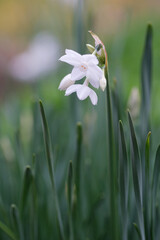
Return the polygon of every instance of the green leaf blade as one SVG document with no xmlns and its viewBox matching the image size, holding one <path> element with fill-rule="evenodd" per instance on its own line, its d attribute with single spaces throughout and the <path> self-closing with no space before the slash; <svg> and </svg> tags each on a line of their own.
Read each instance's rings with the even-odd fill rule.
<svg viewBox="0 0 160 240">
<path fill-rule="evenodd" d="M 134 188 L 136 203 L 138 216 L 140 228 L 140 231 L 142 240 L 145 240 L 145 236 L 144 221 L 143 211 L 142 192 L 142 173 L 141 160 L 137 141 L 134 128 L 131 117 L 129 111 L 128 113 L 128 117 L 130 129 L 131 141 L 131 149 L 132 167 L 132 171 Z"/>
<path fill-rule="evenodd" d="M 59 232 L 60 232 L 60 236 L 62 240 L 65 240 L 64 228 L 61 215 L 59 204 L 56 187 L 55 181 L 54 172 L 52 161 L 52 154 L 51 143 L 49 131 L 47 122 L 44 109 L 42 102 L 43 101 L 39 101 L 40 109 L 42 120 L 43 131 L 45 147 L 47 159 L 48 164 L 48 168 L 51 181 L 52 185 L 52 187 L 55 203 L 57 216 Z"/>
<path fill-rule="evenodd" d="M 150 121 L 149 118 L 150 109 L 151 101 L 151 93 L 152 75 L 152 41 L 153 33 L 152 26 L 150 23 L 147 28 L 144 50 L 142 59 L 141 74 L 141 89 L 142 95 L 141 114 L 141 126 L 142 136 L 143 140 L 149 130 Z"/>
<path fill-rule="evenodd" d="M 21 219 L 20 218 L 18 209 L 16 205 L 14 204 L 12 204 L 11 207 L 11 216 L 13 224 L 16 234 L 17 235 L 19 240 L 24 240 L 24 235 L 22 225 Z"/>
<path fill-rule="evenodd" d="M 9 227 L 4 224 L 4 223 L 0 221 L 0 229 L 7 235 L 9 235 L 7 236 L 11 238 L 10 239 L 14 240 L 18 240 L 17 239 L 15 235 Z"/>
<path fill-rule="evenodd" d="M 25 172 L 24 175 L 23 186 L 21 200 L 21 206 L 20 211 L 21 209 L 21 215 L 23 211 L 26 204 L 26 203 L 28 196 L 29 190 L 31 186 L 33 178 L 32 171 L 30 166 L 26 166 Z"/>
<path fill-rule="evenodd" d="M 127 234 L 128 216 L 128 195 L 129 177 L 129 167 L 127 154 L 125 138 L 124 133 L 122 121 L 119 121 L 119 166 L 120 184 L 120 190 L 121 206 L 121 210 L 123 226 L 122 228 L 123 234 L 123 239 L 126 240 L 127 240 Z"/>
</svg>

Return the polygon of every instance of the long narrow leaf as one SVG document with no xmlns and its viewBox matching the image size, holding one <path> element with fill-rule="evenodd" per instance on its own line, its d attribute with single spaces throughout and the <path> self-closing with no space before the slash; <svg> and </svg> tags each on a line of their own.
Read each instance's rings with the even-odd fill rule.
<svg viewBox="0 0 160 240">
<path fill-rule="evenodd" d="M 45 146 L 46 153 L 48 165 L 49 172 L 52 185 L 53 193 L 55 201 L 57 215 L 59 231 L 60 231 L 60 235 L 62 240 L 65 240 L 64 229 L 61 214 L 59 206 L 59 203 L 56 188 L 54 175 L 54 171 L 52 161 L 53 163 L 52 157 L 53 159 L 52 155 L 51 144 L 50 137 L 49 133 L 48 126 L 45 114 L 42 102 L 40 101 L 39 100 L 40 109 L 42 120 L 43 130 Z"/>
<path fill-rule="evenodd" d="M 159 182 L 160 172 L 160 145 L 159 145 L 157 150 L 156 155 L 154 166 L 153 174 L 152 185 L 152 220 L 151 225 L 152 239 L 154 239 L 155 226 L 156 212 L 155 214 L 156 208 L 156 203 L 157 191 Z"/>
<path fill-rule="evenodd" d="M 119 156 L 120 172 L 119 170 L 120 178 L 120 189 L 121 207 L 121 211 L 123 219 L 122 220 L 123 224 L 122 226 L 123 236 L 123 240 L 127 240 L 127 217 L 128 199 L 128 194 L 129 176 L 129 169 L 127 153 L 123 127 L 122 122 L 123 121 L 119 121 L 119 133 L 120 131 L 119 138 Z"/>
<path fill-rule="evenodd" d="M 111 213 L 110 228 L 112 238 L 116 240 L 118 239 L 118 221 L 117 212 L 118 214 L 117 205 L 117 201 L 116 203 L 117 195 L 116 188 L 117 190 L 117 171 L 115 153 L 115 147 L 113 130 L 112 109 L 111 103 L 110 88 L 108 71 L 106 68 L 105 74 L 107 82 L 106 94 L 107 102 L 107 111 L 108 131 L 108 152 L 109 166 L 110 176 L 109 174 L 110 193 L 110 209 Z"/>
<path fill-rule="evenodd" d="M 11 207 L 11 215 L 13 224 L 16 234 L 17 235 L 19 240 L 24 240 L 24 236 L 23 231 L 21 220 L 20 218 L 18 209 L 15 204 L 12 204 Z"/>
<path fill-rule="evenodd" d="M 9 235 L 7 236 L 11 238 L 9 239 L 16 240 L 18 239 L 16 237 L 10 228 L 5 225 L 5 224 L 0 221 L 0 229 L 7 235 Z"/>
<path fill-rule="evenodd" d="M 149 130 L 149 116 L 150 108 L 151 92 L 151 88 L 152 70 L 152 31 L 152 26 L 149 24 L 147 28 L 144 50 L 142 61 L 141 74 L 141 86 L 142 96 L 141 115 L 141 124 L 142 138 L 144 138 Z"/>
<path fill-rule="evenodd" d="M 76 200 L 79 200 L 80 196 L 79 197 L 80 192 L 81 176 L 81 153 L 82 137 L 82 125 L 79 121 L 77 124 L 77 142 L 76 157 L 76 163 L 75 180 L 76 185 L 77 197 L 78 199 Z"/>
<path fill-rule="evenodd" d="M 136 223 L 133 223 L 133 225 L 135 228 L 137 233 L 140 240 L 142 239 L 141 236 L 140 230 L 139 229 Z"/>
<path fill-rule="evenodd" d="M 33 177 L 31 168 L 30 166 L 26 166 L 25 172 L 24 175 L 23 186 L 21 200 L 21 215 L 26 204 L 26 199 L 27 201 L 28 194 L 32 181 Z"/>
<path fill-rule="evenodd" d="M 136 203 L 138 215 L 139 221 L 140 229 L 142 240 L 145 240 L 144 220 L 143 213 L 142 194 L 142 172 L 141 161 L 140 157 L 139 150 L 135 133 L 131 117 L 129 112 L 128 111 L 128 116 L 130 129 L 131 139 L 131 149 L 132 167 L 132 171 L 134 188 Z"/>
<path fill-rule="evenodd" d="M 151 132 L 149 132 L 147 136 L 145 147 L 145 180 L 144 197 L 144 215 L 145 225 L 146 235 L 146 239 L 149 240 L 151 239 L 150 232 L 150 215 L 151 211 L 150 196 L 150 190 L 149 186 L 150 182 L 150 138 Z"/>
<path fill-rule="evenodd" d="M 145 147 L 145 175 L 147 179 L 149 179 L 149 175 L 150 165 L 150 158 L 149 160 L 150 156 L 150 140 L 151 132 L 149 132 L 147 136 Z"/>
<path fill-rule="evenodd" d="M 72 210 L 72 206 L 73 190 L 73 170 L 72 163 L 70 160 L 68 171 L 67 187 L 68 192 L 67 190 L 67 193 L 68 197 L 69 213 L 69 234 L 70 238 L 68 239 L 72 240 L 74 239 L 73 230 L 73 221 Z"/>
<path fill-rule="evenodd" d="M 83 174 L 82 167 L 82 136 L 83 138 L 82 129 L 82 124 L 79 122 L 78 122 L 76 127 L 77 133 L 76 153 L 75 160 L 75 183 L 76 189 L 75 194 L 76 198 L 75 205 L 73 209 L 74 215 L 75 222 L 74 227 L 76 230 L 75 238 L 79 238 L 83 239 L 84 237 L 84 233 L 85 232 L 81 231 L 83 215 L 83 203 L 82 184 L 82 172 Z"/>
<path fill-rule="evenodd" d="M 70 161 L 68 171 L 67 187 L 68 193 L 68 201 L 70 212 L 72 208 L 72 203 L 73 189 L 73 170 L 72 161 Z"/>
<path fill-rule="evenodd" d="M 155 163 L 154 165 L 153 178 L 152 186 L 154 199 L 156 199 L 158 185 L 159 181 L 160 173 L 160 146 L 159 144 L 156 154 Z"/>
</svg>

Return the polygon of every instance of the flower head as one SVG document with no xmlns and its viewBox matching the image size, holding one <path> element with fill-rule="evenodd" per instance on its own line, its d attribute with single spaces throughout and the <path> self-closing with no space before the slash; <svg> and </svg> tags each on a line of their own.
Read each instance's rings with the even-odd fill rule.
<svg viewBox="0 0 160 240">
<path fill-rule="evenodd" d="M 93 88 L 98 88 L 100 87 L 104 92 L 104 90 L 106 86 L 106 81 L 104 73 L 105 65 L 105 56 L 103 47 L 102 42 L 97 42 L 95 49 L 92 45 L 87 45 L 92 54 L 88 54 L 82 55 L 72 50 L 66 49 L 65 51 L 65 55 L 62 56 L 59 60 L 63 62 L 65 62 L 73 66 L 72 72 L 64 77 L 60 83 L 59 88 L 61 90 L 66 90 L 65 95 L 66 96 L 67 96 L 75 92 L 76 92 L 77 96 L 80 100 L 83 100 L 89 97 L 93 105 L 97 105 L 98 99 L 97 95 L 94 90 L 90 88 L 89 84 L 91 84 Z M 75 85 L 76 81 L 80 80 L 85 77 L 83 84 L 76 84 Z"/>
<path fill-rule="evenodd" d="M 96 88 L 99 88 L 99 82 L 102 77 L 102 73 L 103 74 L 101 69 L 98 65 L 98 60 L 95 55 L 89 54 L 81 55 L 75 51 L 66 49 L 65 53 L 67 54 L 63 56 L 59 59 L 59 60 L 67 63 L 73 66 L 73 69 L 71 73 L 71 79 L 72 81 L 76 81 L 81 79 L 86 76 L 92 86 Z"/>
</svg>

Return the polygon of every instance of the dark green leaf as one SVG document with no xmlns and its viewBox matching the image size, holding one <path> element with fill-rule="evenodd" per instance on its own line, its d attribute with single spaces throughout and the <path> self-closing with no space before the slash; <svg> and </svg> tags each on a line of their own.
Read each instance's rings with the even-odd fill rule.
<svg viewBox="0 0 160 240">
<path fill-rule="evenodd" d="M 14 228 L 17 236 L 19 240 L 24 240 L 24 236 L 23 231 L 21 220 L 20 218 L 18 209 L 15 204 L 12 204 L 11 207 L 11 216 Z"/>
<path fill-rule="evenodd" d="M 68 202 L 69 208 L 69 230 L 70 240 L 73 240 L 74 239 L 73 234 L 73 221 L 72 210 L 72 206 L 73 190 L 73 170 L 72 161 L 70 161 L 68 171 L 67 187 Z"/>
<path fill-rule="evenodd" d="M 150 155 L 150 138 L 151 132 L 149 132 L 147 136 L 145 148 L 145 175 L 149 180 L 149 173 L 150 163 L 149 159 Z"/>
<path fill-rule="evenodd" d="M 139 229 L 136 223 L 133 223 L 134 226 L 138 235 L 140 239 L 142 239 L 141 236 L 140 230 Z"/>
<path fill-rule="evenodd" d="M 123 128 L 122 121 L 119 121 L 119 132 L 120 130 L 119 139 L 119 158 L 120 172 L 119 170 L 120 178 L 120 189 L 121 207 L 121 211 L 123 219 L 122 218 L 123 225 L 122 229 L 123 233 L 123 240 L 127 240 L 127 218 L 128 210 L 127 212 L 128 206 L 128 194 L 129 176 L 129 168 L 127 154 L 126 145 Z"/>
<path fill-rule="evenodd" d="M 76 186 L 77 195 L 79 195 L 80 188 L 81 176 L 81 154 L 82 138 L 82 125 L 79 121 L 77 124 L 77 142 L 76 157 L 76 170 L 75 174 Z M 78 196 L 77 196 L 78 198 L 80 197 Z"/>
<path fill-rule="evenodd" d="M 141 209 L 142 203 L 142 176 L 141 161 L 138 146 L 136 137 L 132 121 L 131 117 L 129 112 L 128 111 L 128 116 L 130 129 L 131 139 L 131 149 L 132 165 L 133 179 L 135 194 L 136 199 L 138 207 L 140 207 Z"/>
<path fill-rule="evenodd" d="M 72 161 L 70 161 L 68 171 L 67 187 L 68 201 L 70 212 L 72 208 L 72 203 L 73 189 L 73 170 Z"/>
<path fill-rule="evenodd" d="M 28 193 L 33 179 L 32 171 L 30 166 L 26 166 L 25 172 L 24 175 L 23 186 L 21 200 L 21 213 L 22 213 L 24 208 L 26 204 L 26 201 L 28 197 Z"/>
<path fill-rule="evenodd" d="M 125 210 L 127 208 L 128 200 L 128 191 L 129 177 L 128 160 L 126 146 L 125 138 L 124 133 L 122 122 L 123 121 L 119 121 L 120 136 L 119 141 L 119 152 L 120 170 L 120 183 L 121 195 L 122 199 L 121 200 L 124 204 L 123 210 Z"/>
<path fill-rule="evenodd" d="M 152 217 L 151 228 L 152 236 L 153 240 L 155 236 L 155 226 L 157 221 L 155 220 L 156 218 L 156 203 L 157 191 L 159 182 L 160 172 L 160 145 L 159 145 L 157 150 L 156 155 L 154 166 L 153 174 L 152 185 Z"/>
<path fill-rule="evenodd" d="M 17 239 L 14 234 L 11 230 L 11 229 L 6 226 L 5 224 L 0 221 L 0 229 L 8 235 L 9 238 L 10 236 L 10 239 L 14 240 L 18 240 Z"/>
<path fill-rule="evenodd" d="M 153 179 L 152 186 L 154 199 L 156 199 L 157 189 L 159 181 L 160 171 L 160 144 L 158 148 L 159 149 L 157 149 L 155 161 L 153 175 Z"/>
<path fill-rule="evenodd" d="M 52 185 L 54 199 L 55 199 L 56 210 L 57 214 L 58 224 L 60 235 L 62 240 L 65 240 L 64 229 L 61 214 L 59 206 L 59 203 L 56 188 L 54 174 L 53 163 L 52 165 L 53 159 L 51 145 L 50 136 L 48 128 L 48 126 L 46 118 L 45 113 L 42 102 L 40 100 L 39 102 L 41 115 L 42 119 L 43 131 L 45 147 L 47 159 L 49 172 Z"/>
<path fill-rule="evenodd" d="M 116 203 L 117 195 L 117 165 L 115 155 L 115 145 L 113 129 L 112 107 L 111 103 L 110 88 L 109 77 L 108 73 L 108 69 L 105 69 L 105 75 L 107 82 L 106 92 L 107 104 L 107 112 L 108 132 L 108 146 L 107 150 L 108 152 L 109 166 L 109 170 L 110 176 L 109 174 L 110 193 L 109 195 L 110 199 L 110 207 L 111 219 L 110 223 L 111 225 L 110 227 L 112 236 L 110 237 L 116 240 L 118 239 L 118 220 L 117 212 L 118 214 L 117 205 L 117 201 Z"/>
<path fill-rule="evenodd" d="M 151 209 L 150 198 L 150 190 L 149 186 L 150 182 L 150 138 L 151 132 L 149 132 L 147 136 L 145 147 L 145 181 L 144 198 L 144 219 L 145 223 L 146 237 L 147 239 L 151 239 L 150 234 L 150 213 Z"/>
<path fill-rule="evenodd" d="M 139 221 L 140 229 L 142 240 L 145 240 L 144 221 L 143 213 L 142 196 L 142 172 L 141 161 L 140 157 L 139 150 L 135 133 L 131 117 L 129 112 L 128 111 L 128 116 L 130 129 L 131 139 L 131 150 L 132 166 L 132 170 L 134 189 L 136 202 L 138 217 Z"/>
<path fill-rule="evenodd" d="M 152 26 L 149 24 L 147 28 L 146 38 L 145 43 L 144 51 L 142 60 L 141 75 L 141 84 L 142 96 L 141 115 L 141 130 L 144 138 L 146 135 L 149 130 L 149 115 L 150 109 L 151 91 L 151 87 L 152 69 Z"/>
</svg>

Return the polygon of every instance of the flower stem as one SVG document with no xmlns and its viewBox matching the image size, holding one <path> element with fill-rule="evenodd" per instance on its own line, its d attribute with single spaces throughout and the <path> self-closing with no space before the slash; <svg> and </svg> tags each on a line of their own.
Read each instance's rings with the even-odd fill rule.
<svg viewBox="0 0 160 240">
<path fill-rule="evenodd" d="M 117 216 L 117 212 L 118 212 L 117 208 L 117 204 L 116 199 L 117 199 L 116 188 L 116 178 L 117 180 L 116 174 L 117 176 L 116 169 L 116 163 L 114 147 L 114 138 L 112 121 L 112 117 L 111 98 L 110 93 L 109 78 L 108 71 L 106 68 L 105 75 L 107 82 L 106 94 L 107 100 L 107 111 L 108 131 L 108 147 L 109 167 L 109 180 L 110 196 L 110 200 L 109 198 L 110 204 L 110 218 L 111 216 L 110 225 L 111 239 L 116 240 L 118 239 L 118 235 Z"/>
</svg>

